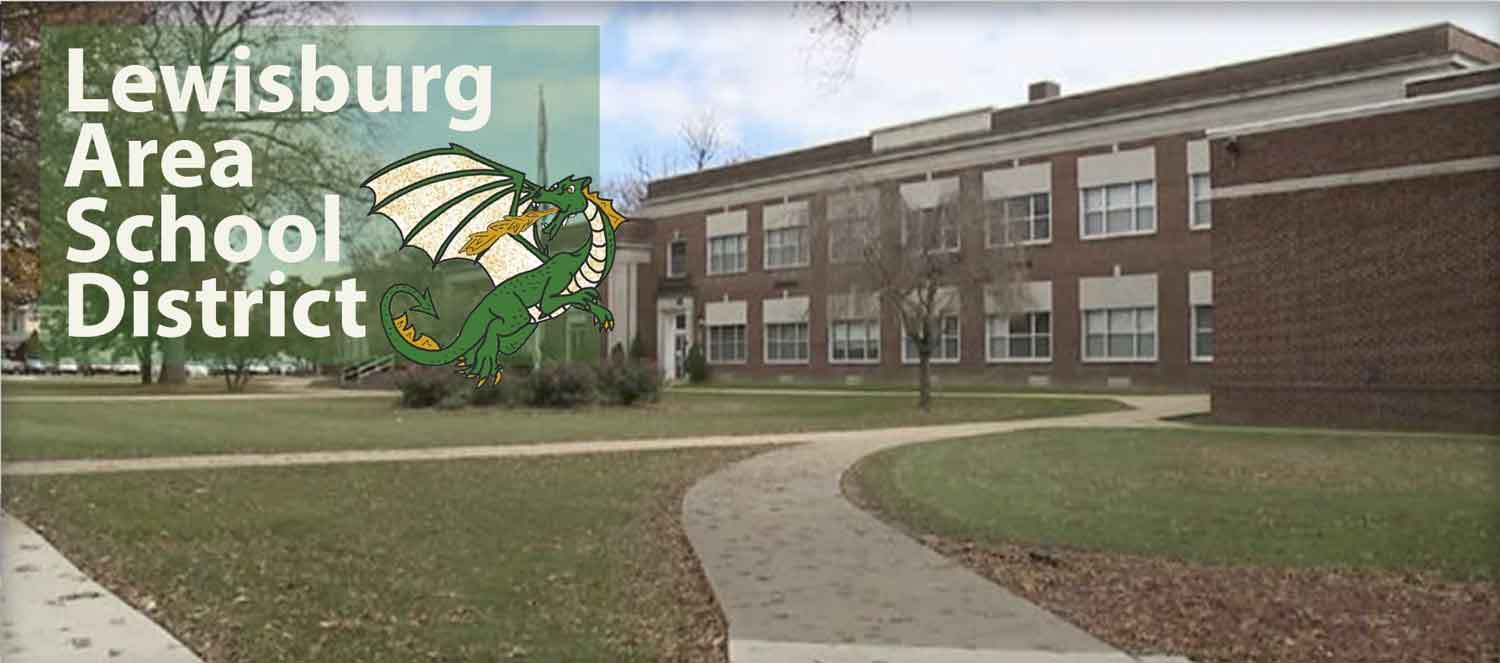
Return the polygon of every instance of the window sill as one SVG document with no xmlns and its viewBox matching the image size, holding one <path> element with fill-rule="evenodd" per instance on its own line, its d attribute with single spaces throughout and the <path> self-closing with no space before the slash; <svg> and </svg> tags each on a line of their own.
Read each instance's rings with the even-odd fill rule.
<svg viewBox="0 0 1500 663">
<path fill-rule="evenodd" d="M 934 358 L 929 360 L 929 363 L 933 365 L 955 365 L 961 363 L 961 358 L 947 359 L 938 359 Z M 902 363 L 905 365 L 916 366 L 920 365 L 919 360 L 913 359 L 903 358 Z"/>
<path fill-rule="evenodd" d="M 1137 231 L 1122 233 L 1109 234 L 1089 236 L 1080 234 L 1080 241 L 1097 241 L 1117 239 L 1145 237 L 1153 236 L 1157 234 L 1157 230 L 1154 229 L 1149 231 Z"/>
<path fill-rule="evenodd" d="M 763 364 L 774 366 L 805 366 L 809 364 L 809 359 L 793 360 L 774 360 L 766 359 Z"/>
<path fill-rule="evenodd" d="M 764 270 L 768 272 L 777 271 L 783 271 L 799 269 L 805 269 L 811 267 L 811 261 L 805 263 L 784 265 L 773 265 L 767 264 L 763 266 Z"/>
<path fill-rule="evenodd" d="M 1003 243 L 986 243 L 986 249 L 990 250 L 1020 247 L 1029 247 L 1046 246 L 1052 244 L 1053 239 L 1049 238 L 1044 240 L 1030 240 L 1017 242 Z"/>
<path fill-rule="evenodd" d="M 840 360 L 830 358 L 828 363 L 831 365 L 860 365 L 864 366 L 877 365 L 881 363 L 880 359 L 848 360 Z"/>
<path fill-rule="evenodd" d="M 742 366 L 747 364 L 747 360 L 739 360 L 737 361 L 707 361 L 706 363 L 711 366 Z"/>
<path fill-rule="evenodd" d="M 1150 358 L 1139 358 L 1135 359 L 1125 358 L 1084 358 L 1079 361 L 1085 364 L 1149 364 L 1158 362 L 1157 358 L 1154 357 Z"/>
<path fill-rule="evenodd" d="M 1194 356 L 1190 358 L 1191 363 L 1200 364 L 1213 364 L 1213 356 L 1207 356 L 1206 357 L 1200 356 Z"/>
<path fill-rule="evenodd" d="M 712 277 L 723 276 L 733 276 L 747 274 L 749 273 L 748 269 L 743 270 L 718 272 L 707 272 L 706 276 Z"/>
<path fill-rule="evenodd" d="M 1052 357 L 1042 358 L 1000 358 L 992 357 L 987 359 L 987 363 L 994 364 L 1048 364 L 1052 363 Z"/>
<path fill-rule="evenodd" d="M 1189 225 L 1189 231 L 1207 231 L 1212 229 L 1212 225 L 1211 223 L 1207 225 Z"/>
</svg>

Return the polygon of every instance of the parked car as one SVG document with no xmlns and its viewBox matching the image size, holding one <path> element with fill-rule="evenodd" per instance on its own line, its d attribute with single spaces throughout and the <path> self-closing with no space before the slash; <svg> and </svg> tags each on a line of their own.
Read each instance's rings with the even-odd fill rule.
<svg viewBox="0 0 1500 663">
<path fill-rule="evenodd" d="M 8 358 L 0 359 L 0 372 L 7 374 L 20 374 L 26 371 L 25 363 L 19 360 Z"/>
<path fill-rule="evenodd" d="M 30 356 L 25 359 L 25 372 L 29 374 L 44 374 L 48 372 L 48 366 L 44 360 L 39 356 Z"/>
<path fill-rule="evenodd" d="M 111 372 L 120 375 L 132 375 L 139 374 L 140 370 L 139 364 L 132 362 L 117 362 L 111 365 Z"/>
<path fill-rule="evenodd" d="M 185 370 L 190 378 L 205 377 L 209 377 L 211 373 L 207 365 L 200 363 L 189 363 L 185 365 Z"/>
<path fill-rule="evenodd" d="M 60 359 L 56 367 L 56 372 L 60 374 L 66 374 L 75 375 L 80 372 L 79 364 L 75 358 L 64 358 Z"/>
</svg>

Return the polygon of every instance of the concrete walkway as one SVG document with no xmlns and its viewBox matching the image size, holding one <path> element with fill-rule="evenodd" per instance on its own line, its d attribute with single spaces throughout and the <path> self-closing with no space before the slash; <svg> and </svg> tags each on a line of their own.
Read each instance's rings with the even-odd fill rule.
<svg viewBox="0 0 1500 663">
<path fill-rule="evenodd" d="M 730 663 L 803 663 L 843 661 L 930 662 L 1122 662 L 1135 660 L 934 552 L 849 503 L 839 490 L 842 474 L 861 457 L 892 446 L 965 436 L 1058 426 L 1172 426 L 1158 419 L 1207 410 L 1205 396 L 1118 397 L 1137 410 L 1071 417 L 899 430 L 874 430 L 752 457 L 706 478 L 689 490 L 684 502 L 685 529 L 728 619 Z"/>
<path fill-rule="evenodd" d="M 9 663 L 200 663 L 200 659 L 160 626 L 84 575 L 41 536 L 11 516 L 0 516 L 0 588 L 0 658 Z"/>
</svg>

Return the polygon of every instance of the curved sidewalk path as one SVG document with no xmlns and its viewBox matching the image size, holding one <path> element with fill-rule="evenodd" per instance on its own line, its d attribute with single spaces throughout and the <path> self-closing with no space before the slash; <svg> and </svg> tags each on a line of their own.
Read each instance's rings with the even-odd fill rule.
<svg viewBox="0 0 1500 663">
<path fill-rule="evenodd" d="M 1173 426 L 1161 418 L 1208 410 L 1205 396 L 1113 396 L 1136 409 L 1071 417 L 861 432 L 767 453 L 736 464 L 700 481 L 684 497 L 684 526 L 728 621 L 730 663 L 966 663 L 982 661 L 1012 663 L 1122 663 L 1136 660 L 940 555 L 846 501 L 840 489 L 841 477 L 858 459 L 882 449 L 912 443 L 1044 427 Z"/>
</svg>

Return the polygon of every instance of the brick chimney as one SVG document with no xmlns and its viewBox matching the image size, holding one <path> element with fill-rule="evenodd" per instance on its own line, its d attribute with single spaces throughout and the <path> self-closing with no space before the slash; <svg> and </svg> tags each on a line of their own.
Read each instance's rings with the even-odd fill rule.
<svg viewBox="0 0 1500 663">
<path fill-rule="evenodd" d="M 1057 82 L 1049 80 L 1045 80 L 1032 83 L 1028 86 L 1028 102 L 1035 102 L 1060 96 L 1060 86 Z"/>
</svg>

